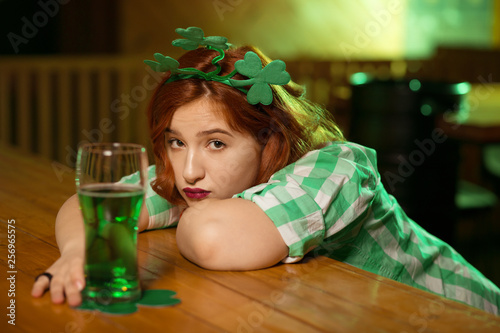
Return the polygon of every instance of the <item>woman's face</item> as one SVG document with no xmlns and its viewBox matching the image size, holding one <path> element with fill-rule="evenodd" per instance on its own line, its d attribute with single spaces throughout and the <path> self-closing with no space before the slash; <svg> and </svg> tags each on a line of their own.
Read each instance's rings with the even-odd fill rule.
<svg viewBox="0 0 500 333">
<path fill-rule="evenodd" d="M 261 158 L 261 147 L 251 134 L 234 131 L 228 126 L 220 113 L 216 112 L 217 106 L 212 104 L 206 99 L 199 99 L 177 109 L 165 134 L 165 141 L 167 154 L 174 171 L 176 187 L 189 206 L 206 198 L 226 199 L 254 185 L 259 169 Z"/>
</svg>

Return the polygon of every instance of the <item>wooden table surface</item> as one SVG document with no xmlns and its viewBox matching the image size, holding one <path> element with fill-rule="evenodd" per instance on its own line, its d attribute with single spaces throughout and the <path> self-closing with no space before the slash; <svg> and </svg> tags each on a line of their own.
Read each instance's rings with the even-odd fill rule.
<svg viewBox="0 0 500 333">
<path fill-rule="evenodd" d="M 393 281 L 325 257 L 309 258 L 298 264 L 282 264 L 265 270 L 242 272 L 221 272 L 202 269 L 183 258 L 177 249 L 174 229 L 157 230 L 139 234 L 138 241 L 140 273 L 143 289 L 168 289 L 176 291 L 181 303 L 172 307 L 156 308 L 140 307 L 137 313 L 120 316 L 76 310 L 65 304 L 53 305 L 48 294 L 39 299 L 31 298 L 30 293 L 34 277 L 56 260 L 59 254 L 54 235 L 54 220 L 59 207 L 74 191 L 73 174 L 66 166 L 32 156 L 4 146 L 0 146 L 0 204 L 1 266 L 2 274 L 0 289 L 2 302 L 0 332 L 247 332 L 500 332 L 500 318 L 487 313 Z M 8 241 L 14 239 L 15 263 L 8 260 Z M 12 319 L 11 313 L 15 314 L 15 326 L 8 323 Z M 9 225 L 15 225 L 15 233 L 9 233 Z M 6 308 L 14 301 L 14 312 Z"/>
</svg>

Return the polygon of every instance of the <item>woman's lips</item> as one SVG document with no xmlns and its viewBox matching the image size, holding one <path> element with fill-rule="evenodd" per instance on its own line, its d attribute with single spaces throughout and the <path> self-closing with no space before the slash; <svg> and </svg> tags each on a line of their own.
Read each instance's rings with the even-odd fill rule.
<svg viewBox="0 0 500 333">
<path fill-rule="evenodd" d="M 197 188 L 184 188 L 183 190 L 188 198 L 193 199 L 200 199 L 204 198 L 210 194 L 211 192 L 203 189 Z"/>
</svg>

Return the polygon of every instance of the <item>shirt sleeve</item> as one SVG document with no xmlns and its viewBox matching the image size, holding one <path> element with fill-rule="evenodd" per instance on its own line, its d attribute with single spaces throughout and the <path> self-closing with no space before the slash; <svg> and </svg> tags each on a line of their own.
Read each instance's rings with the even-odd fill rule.
<svg viewBox="0 0 500 333">
<path fill-rule="evenodd" d="M 169 227 L 177 226 L 180 216 L 180 211 L 179 207 L 172 204 L 155 192 L 151 186 L 151 184 L 156 178 L 155 164 L 148 167 L 148 181 L 145 194 L 145 202 L 149 216 L 149 221 L 147 230 L 164 228 Z M 123 179 L 124 183 L 135 183 L 139 182 L 138 175 L 137 173 Z"/>
<path fill-rule="evenodd" d="M 275 225 L 289 248 L 289 256 L 283 260 L 288 263 L 301 260 L 304 255 L 319 245 L 327 238 L 331 238 L 329 242 L 342 242 L 347 241 L 356 235 L 359 230 L 363 215 L 365 214 L 374 195 L 374 190 L 378 181 L 374 152 L 356 144 L 346 143 L 333 143 L 319 150 L 312 151 L 296 162 L 275 173 L 267 183 L 258 185 L 234 196 L 253 201 L 268 215 Z"/>
</svg>

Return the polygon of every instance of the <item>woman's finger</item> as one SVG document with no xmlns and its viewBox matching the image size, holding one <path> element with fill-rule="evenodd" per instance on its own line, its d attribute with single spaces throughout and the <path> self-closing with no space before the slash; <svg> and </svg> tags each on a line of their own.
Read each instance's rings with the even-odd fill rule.
<svg viewBox="0 0 500 333">
<path fill-rule="evenodd" d="M 56 304 L 60 304 L 63 303 L 65 298 L 64 293 L 64 280 L 63 278 L 64 274 L 59 274 L 55 276 L 54 276 L 51 282 L 50 286 L 50 290 L 52 302 Z"/>
<path fill-rule="evenodd" d="M 81 292 L 85 285 L 82 262 L 77 259 L 74 263 L 66 283 L 65 288 L 66 297 L 67 301 L 70 306 L 78 306 L 81 302 Z"/>
<path fill-rule="evenodd" d="M 41 297 L 49 287 L 50 283 L 49 278 L 46 276 L 40 276 L 38 278 L 33 285 L 31 293 L 33 297 Z"/>
<path fill-rule="evenodd" d="M 72 307 L 80 305 L 81 301 L 81 291 L 71 280 L 66 286 L 65 291 L 67 302 Z"/>
</svg>

